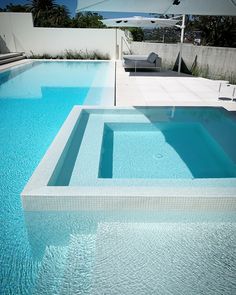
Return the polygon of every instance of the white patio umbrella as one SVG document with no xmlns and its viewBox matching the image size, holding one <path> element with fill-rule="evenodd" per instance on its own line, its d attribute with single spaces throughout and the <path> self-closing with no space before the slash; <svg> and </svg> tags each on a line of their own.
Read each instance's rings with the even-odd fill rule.
<svg viewBox="0 0 236 295">
<path fill-rule="evenodd" d="M 143 17 L 139 16 L 135 16 L 133 17 L 121 18 L 109 19 L 101 20 L 106 26 L 111 27 L 141 27 L 145 28 L 164 27 L 171 27 L 176 25 L 180 20 L 171 18 L 170 19 L 156 18 Z"/>
<path fill-rule="evenodd" d="M 179 58 L 178 69 L 178 73 L 182 72 L 181 71 L 182 50 L 182 46 L 184 39 L 185 17 L 185 15 L 183 15 L 182 20 L 182 25 L 177 25 L 177 23 L 181 21 L 178 19 L 180 16 L 168 19 L 158 18 L 151 18 L 138 16 L 125 18 L 108 19 L 102 20 L 103 24 L 107 25 L 109 27 L 141 27 L 145 28 L 158 27 L 171 27 L 175 26 L 180 28 L 181 30 L 181 40 Z"/>
<path fill-rule="evenodd" d="M 81 0 L 77 0 L 77 12 L 82 11 L 102 11 L 125 12 L 137 12 L 148 13 L 171 14 L 179 14 L 202 15 L 223 15 L 236 16 L 236 0 L 144 0 Z"/>
<path fill-rule="evenodd" d="M 179 68 L 178 72 L 180 71 L 182 50 L 182 45 L 184 36 L 184 32 L 185 14 L 194 15 L 217 15 L 236 16 L 236 0 L 144 0 L 81 0 L 77 0 L 77 12 L 82 11 L 99 11 L 126 12 L 158 13 L 161 14 L 183 14 L 183 17 L 181 29 L 181 41 L 179 61 Z"/>
</svg>

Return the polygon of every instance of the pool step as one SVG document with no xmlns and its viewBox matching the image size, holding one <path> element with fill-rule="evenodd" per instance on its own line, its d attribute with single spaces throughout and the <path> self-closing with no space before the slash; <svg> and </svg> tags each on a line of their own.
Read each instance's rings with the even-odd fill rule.
<svg viewBox="0 0 236 295">
<path fill-rule="evenodd" d="M 22 52 L 17 53 L 17 52 L 15 53 L 10 53 L 4 54 L 0 54 L 0 65 L 1 65 L 24 59 L 25 59 L 24 53 Z"/>
<path fill-rule="evenodd" d="M 95 248 L 96 236 L 95 234 L 87 235 L 79 234 L 81 235 L 71 235 L 69 245 L 65 247 L 59 247 L 51 246 L 47 247 L 38 275 L 36 284 L 32 295 L 38 295 L 42 294 L 49 295 L 57 295 L 80 294 L 86 295 L 90 293 L 92 281 L 91 272 L 93 266 L 95 254 Z"/>
</svg>

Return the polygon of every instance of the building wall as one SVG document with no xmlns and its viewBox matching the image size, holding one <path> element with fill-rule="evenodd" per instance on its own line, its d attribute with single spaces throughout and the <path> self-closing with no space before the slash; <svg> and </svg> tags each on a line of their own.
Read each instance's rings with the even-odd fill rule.
<svg viewBox="0 0 236 295">
<path fill-rule="evenodd" d="M 32 15 L 28 13 L 0 13 L 0 52 L 3 53 L 7 52 L 24 51 L 22 50 L 21 41 L 21 35 L 24 34 L 27 36 L 32 34 L 32 30 L 33 24 L 32 19 Z"/>
<path fill-rule="evenodd" d="M 129 43 L 123 31 L 114 29 L 97 29 L 63 28 L 44 28 L 34 27 L 31 13 L 0 13 L 0 53 L 23 51 L 26 55 L 37 54 L 45 54 L 56 55 L 65 53 L 66 50 L 83 51 L 98 51 L 104 54 L 108 54 L 111 59 L 119 59 L 122 55 L 121 51 L 129 52 Z M 236 48 L 226 48 L 197 46 L 185 44 L 183 46 L 183 59 L 189 70 L 198 75 L 219 79 L 224 78 L 232 81 L 236 81 Z M 164 67 L 172 69 L 177 60 L 179 52 L 179 44 L 148 43 L 144 42 L 131 42 L 131 51 L 135 54 L 147 54 L 152 51 L 157 52 L 162 59 Z"/>
<path fill-rule="evenodd" d="M 71 28 L 44 28 L 34 27 L 31 13 L 0 13 L 0 53 L 22 51 L 26 53 L 26 55 L 37 54 L 45 54 L 56 55 L 65 53 L 66 50 L 83 51 L 89 51 L 87 52 L 97 51 L 103 54 L 108 54 L 111 59 L 119 58 L 121 48 L 120 44 L 121 36 L 123 36 L 123 31 L 112 29 L 93 29 Z"/>
<path fill-rule="evenodd" d="M 189 70 L 196 74 L 203 76 L 212 78 L 217 79 L 225 78 L 235 82 L 236 78 L 236 48 L 215 47 L 201 46 L 197 46 L 190 44 L 184 44 L 182 56 L 185 63 Z M 178 44 L 149 43 L 146 42 L 132 42 L 131 46 L 131 50 L 133 54 L 148 54 L 153 51 L 157 53 L 162 58 L 164 67 L 167 68 L 172 69 L 177 60 L 179 52 L 180 45 Z"/>
</svg>

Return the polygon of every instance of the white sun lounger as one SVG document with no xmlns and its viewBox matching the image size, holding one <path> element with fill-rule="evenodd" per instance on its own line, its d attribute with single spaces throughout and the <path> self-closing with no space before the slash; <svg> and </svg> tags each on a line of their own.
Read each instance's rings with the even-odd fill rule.
<svg viewBox="0 0 236 295">
<path fill-rule="evenodd" d="M 162 61 L 161 59 L 156 53 L 152 52 L 148 55 L 126 55 L 123 57 L 124 61 L 123 60 L 123 65 L 125 69 L 134 69 L 136 73 L 137 69 L 157 69 L 161 70 L 161 65 Z"/>
</svg>

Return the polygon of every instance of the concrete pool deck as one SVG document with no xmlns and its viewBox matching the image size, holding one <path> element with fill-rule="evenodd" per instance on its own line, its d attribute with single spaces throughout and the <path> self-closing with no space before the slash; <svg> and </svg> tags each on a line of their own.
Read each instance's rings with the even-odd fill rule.
<svg viewBox="0 0 236 295">
<path fill-rule="evenodd" d="M 232 111 L 236 111 L 236 101 L 227 101 L 218 99 L 219 93 L 219 86 L 222 81 L 218 81 L 182 74 L 180 75 L 176 72 L 171 71 L 151 72 L 125 72 L 121 62 L 118 61 L 116 69 L 116 105 L 121 107 L 124 106 L 213 106 L 224 107 L 228 110 Z M 229 95 L 230 93 L 221 92 L 221 95 Z"/>
</svg>

